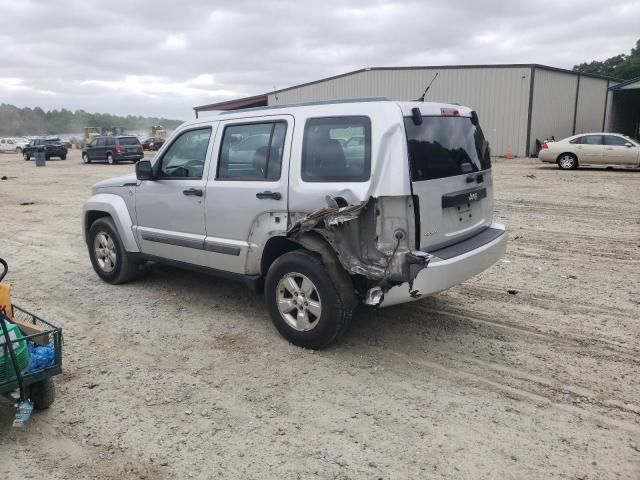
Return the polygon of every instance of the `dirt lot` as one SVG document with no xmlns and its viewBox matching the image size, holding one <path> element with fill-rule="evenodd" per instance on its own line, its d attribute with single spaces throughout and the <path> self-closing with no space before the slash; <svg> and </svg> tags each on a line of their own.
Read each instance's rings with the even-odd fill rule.
<svg viewBox="0 0 640 480">
<path fill-rule="evenodd" d="M 509 226 L 510 243 L 506 257 L 486 273 L 435 297 L 402 306 L 358 313 L 348 336 L 336 347 L 316 353 L 288 345 L 275 331 L 263 306 L 263 299 L 237 284 L 163 266 L 135 283 L 115 287 L 100 281 L 91 269 L 79 226 L 82 204 L 97 180 L 132 171 L 132 165 L 82 165 L 76 152 L 66 161 L 52 161 L 43 169 L 9 154 L 0 156 L 0 201 L 0 255 L 10 262 L 15 302 L 61 324 L 65 330 L 65 373 L 57 379 L 58 398 L 50 410 L 37 414 L 24 433 L 11 429 L 12 407 L 0 405 L 0 478 L 97 479 L 243 478 L 522 479 L 640 479 L 640 171 L 562 170 L 530 160 L 495 160 L 496 218 Z"/>
</svg>

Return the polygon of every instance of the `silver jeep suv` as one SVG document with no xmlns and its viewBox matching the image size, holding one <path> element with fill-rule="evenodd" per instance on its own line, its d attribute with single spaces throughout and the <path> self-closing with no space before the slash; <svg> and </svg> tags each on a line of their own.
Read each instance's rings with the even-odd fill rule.
<svg viewBox="0 0 640 480">
<path fill-rule="evenodd" d="M 271 319 L 283 336 L 296 345 L 317 349 L 332 343 L 348 328 L 354 308 L 361 304 L 383 307 L 423 298 L 460 283 L 491 266 L 505 253 L 506 241 L 505 226 L 492 222 L 493 198 L 490 154 L 475 112 L 459 105 L 367 99 L 224 112 L 183 124 L 162 147 L 154 161 L 139 161 L 134 174 L 98 182 L 84 207 L 83 226 L 91 262 L 101 279 L 116 284 L 131 280 L 145 261 L 168 263 L 244 280 L 253 290 L 264 293 Z"/>
</svg>

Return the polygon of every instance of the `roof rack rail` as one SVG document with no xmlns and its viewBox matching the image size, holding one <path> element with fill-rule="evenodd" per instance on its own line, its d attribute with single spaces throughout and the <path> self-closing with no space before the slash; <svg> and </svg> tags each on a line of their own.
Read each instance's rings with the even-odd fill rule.
<svg viewBox="0 0 640 480">
<path fill-rule="evenodd" d="M 391 99 L 387 97 L 364 97 L 362 98 L 354 98 L 331 100 L 308 102 L 288 104 L 254 107 L 242 109 L 230 110 L 223 111 L 218 115 L 223 115 L 243 112 L 248 111 L 254 111 L 278 109 L 282 108 L 310 106 L 335 104 L 356 103 L 378 102 L 391 101 Z"/>
</svg>

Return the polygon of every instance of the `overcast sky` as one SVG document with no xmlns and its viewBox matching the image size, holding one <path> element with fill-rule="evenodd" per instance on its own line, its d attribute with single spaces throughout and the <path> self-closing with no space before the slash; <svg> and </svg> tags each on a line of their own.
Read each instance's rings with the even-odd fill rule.
<svg viewBox="0 0 640 480">
<path fill-rule="evenodd" d="M 574 64 L 628 52 L 640 36 L 640 0 L 467 1 L 279 0 L 264 1 L 164 0 L 44 0 L 40 1 L 0 0 L 0 102 L 49 109 L 65 108 L 118 114 L 155 115 L 183 119 L 193 118 L 192 106 L 262 93 L 365 67 L 497 63 L 540 63 L 570 69 Z"/>
</svg>

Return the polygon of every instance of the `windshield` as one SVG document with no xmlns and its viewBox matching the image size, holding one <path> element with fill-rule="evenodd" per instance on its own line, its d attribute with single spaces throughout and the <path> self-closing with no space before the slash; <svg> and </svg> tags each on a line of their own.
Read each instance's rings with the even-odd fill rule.
<svg viewBox="0 0 640 480">
<path fill-rule="evenodd" d="M 474 125 L 469 117 L 424 116 L 421 125 L 416 125 L 411 117 L 405 117 L 405 127 L 407 136 L 409 157 L 412 181 L 428 180 L 459 175 L 491 168 L 490 153 L 488 144 L 479 125 Z"/>
</svg>

